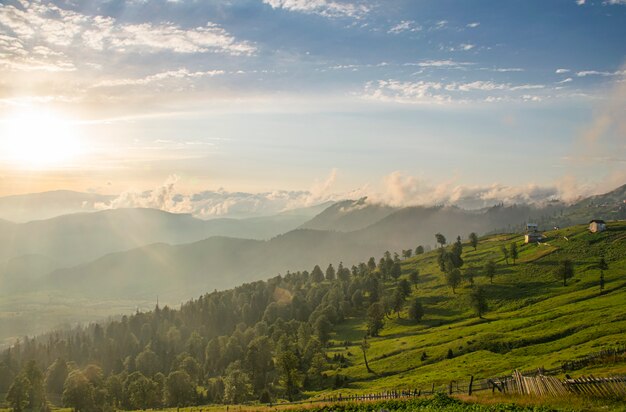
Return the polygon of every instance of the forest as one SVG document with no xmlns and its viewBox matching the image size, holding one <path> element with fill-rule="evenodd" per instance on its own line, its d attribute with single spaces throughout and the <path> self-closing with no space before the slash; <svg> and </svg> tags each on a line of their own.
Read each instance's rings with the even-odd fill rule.
<svg viewBox="0 0 626 412">
<path fill-rule="evenodd" d="M 123 409 L 137 409 L 221 403 L 239 403 L 253 399 L 268 403 L 280 397 L 290 400 L 298 398 L 302 390 L 343 386 L 341 374 L 329 379 L 324 373 L 332 363 L 341 364 L 343 356 L 329 358 L 326 353 L 331 331 L 347 317 L 367 312 L 369 335 L 376 336 L 383 325 L 383 318 L 402 308 L 413 287 L 406 279 L 401 280 L 400 255 L 387 252 L 377 263 L 374 257 L 349 269 L 339 263 L 336 269 L 331 263 L 324 272 L 318 264 L 310 271 L 290 273 L 267 280 L 250 283 L 230 290 L 208 293 L 184 304 L 178 309 L 156 306 L 153 311 L 124 316 L 119 320 L 50 333 L 34 338 L 25 338 L 3 353 L 0 359 L 0 393 L 7 392 L 7 400 L 17 409 L 37 409 L 47 404 L 47 397 L 61 399 L 63 404 L 79 411 Z M 417 322 L 424 313 L 416 300 L 414 317 Z M 415 269 L 410 278 L 416 284 L 420 276 Z M 424 247 L 417 246 L 416 253 L 424 253 Z M 402 253 L 410 257 L 412 249 Z"/>
</svg>

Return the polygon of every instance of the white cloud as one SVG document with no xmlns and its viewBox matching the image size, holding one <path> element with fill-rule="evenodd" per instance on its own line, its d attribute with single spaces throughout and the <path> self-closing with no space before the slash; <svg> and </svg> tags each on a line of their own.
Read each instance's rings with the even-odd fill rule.
<svg viewBox="0 0 626 412">
<path fill-rule="evenodd" d="M 365 87 L 364 97 L 370 99 L 385 101 L 392 101 L 404 103 L 417 103 L 442 104 L 451 101 L 451 97 L 440 92 L 444 87 L 443 83 L 426 81 L 410 82 L 403 82 L 395 80 L 380 80 L 376 82 L 368 82 Z"/>
<path fill-rule="evenodd" d="M 415 63 L 408 63 L 405 65 L 413 65 L 421 67 L 456 67 L 472 65 L 474 63 L 462 62 L 458 62 L 451 60 L 426 60 L 421 62 Z"/>
<path fill-rule="evenodd" d="M 606 77 L 611 76 L 622 76 L 626 75 L 626 70 L 616 71 L 615 72 L 601 71 L 590 70 L 588 71 L 580 71 L 575 74 L 579 77 L 594 76 L 602 76 Z"/>
<path fill-rule="evenodd" d="M 17 69 L 23 69 L 29 65 L 40 70 L 73 70 L 76 63 L 69 62 L 63 52 L 71 47 L 80 50 L 83 54 L 87 51 L 114 51 L 122 53 L 136 52 L 147 53 L 165 52 L 180 53 L 205 53 L 212 52 L 236 55 L 248 55 L 255 52 L 255 47 L 250 43 L 237 40 L 222 28 L 210 22 L 203 26 L 189 29 L 170 23 L 160 23 L 126 24 L 109 17 L 84 15 L 77 12 L 61 8 L 53 4 L 23 0 L 21 8 L 9 5 L 0 7 L 0 27 L 3 31 L 0 40 L 0 58 L 4 65 Z"/>
<path fill-rule="evenodd" d="M 481 24 L 478 22 L 474 22 L 467 24 L 466 27 L 469 28 L 475 28 L 479 26 Z"/>
<path fill-rule="evenodd" d="M 491 81 L 476 81 L 463 83 L 455 82 L 447 83 L 431 81 L 400 81 L 391 79 L 365 83 L 363 98 L 388 102 L 440 104 L 449 103 L 465 103 L 478 100 L 490 102 L 503 101 L 501 100 L 541 101 L 541 96 L 516 93 L 522 91 L 544 89 L 546 85 L 536 84 L 523 84 L 499 83 Z M 491 94 L 485 97 L 486 92 Z"/>
<path fill-rule="evenodd" d="M 224 74 L 224 71 L 220 70 L 202 71 L 191 72 L 184 68 L 181 69 L 163 72 L 140 78 L 128 78 L 107 80 L 95 84 L 93 87 L 113 87 L 120 86 L 145 85 L 157 82 L 171 80 L 190 78 L 212 77 L 218 75 Z"/>
<path fill-rule="evenodd" d="M 232 192 L 223 189 L 213 190 L 208 190 L 190 194 L 182 194 L 176 189 L 180 179 L 177 175 L 170 176 L 161 186 L 148 191 L 130 190 L 122 193 L 111 202 L 95 204 L 96 209 L 139 208 L 153 208 L 175 213 L 189 213 L 197 217 L 205 219 L 219 217 L 247 217 L 276 214 L 284 211 L 316 205 L 327 201 L 344 199 L 347 194 L 335 194 L 332 189 L 337 177 L 337 170 L 333 169 L 325 179 L 315 181 L 309 190 L 298 190 L 294 191 L 280 190 L 256 193 Z"/>
<path fill-rule="evenodd" d="M 626 0 L 605 0 L 603 3 L 603 4 L 614 5 L 626 5 Z"/>
<path fill-rule="evenodd" d="M 556 74 L 562 74 L 570 72 L 570 70 L 569 69 L 561 68 L 560 68 L 555 71 Z"/>
<path fill-rule="evenodd" d="M 576 0 L 576 4 L 579 5 L 584 5 L 586 1 L 587 0 Z"/>
<path fill-rule="evenodd" d="M 403 207 L 417 205 L 457 205 L 469 208 L 478 208 L 490 206 L 503 202 L 507 204 L 542 204 L 548 201 L 557 199 L 568 202 L 575 200 L 581 196 L 591 194 L 591 187 L 580 184 L 571 178 L 565 178 L 557 181 L 551 185 L 542 186 L 532 183 L 516 186 L 511 186 L 498 183 L 487 185 L 464 185 L 456 183 L 454 179 L 435 184 L 413 176 L 405 175 L 397 170 L 384 178 L 384 192 L 369 194 L 372 201 Z"/>
<path fill-rule="evenodd" d="M 475 48 L 476 46 L 477 45 L 466 43 L 462 43 L 457 46 L 449 47 L 448 50 L 453 52 L 462 51 L 469 51 Z"/>
<path fill-rule="evenodd" d="M 491 70 L 498 72 L 524 72 L 524 69 L 522 68 L 496 68 Z"/>
<path fill-rule="evenodd" d="M 571 82 L 574 80 L 570 77 L 568 78 L 567 78 L 556 83 L 558 84 L 562 84 Z"/>
<path fill-rule="evenodd" d="M 263 3 L 267 4 L 275 9 L 281 9 L 308 14 L 315 14 L 327 17 L 346 17 L 359 18 L 369 12 L 369 7 L 363 4 L 356 4 L 348 2 L 341 2 L 329 0 L 263 0 Z"/>
<path fill-rule="evenodd" d="M 410 32 L 414 32 L 421 31 L 422 27 L 418 25 L 413 21 L 407 20 L 403 21 L 402 21 L 389 29 L 388 33 L 392 34 L 396 34 L 407 31 Z"/>
</svg>

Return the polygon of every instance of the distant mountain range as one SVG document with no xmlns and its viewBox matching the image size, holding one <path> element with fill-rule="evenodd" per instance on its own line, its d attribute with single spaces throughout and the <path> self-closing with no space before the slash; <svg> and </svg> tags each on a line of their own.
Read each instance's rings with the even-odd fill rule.
<svg viewBox="0 0 626 412">
<path fill-rule="evenodd" d="M 291 270 L 311 270 L 316 263 L 325 268 L 329 263 L 351 265 L 366 260 L 371 256 L 378 258 L 386 250 L 399 252 L 420 245 L 434 245 L 434 233 L 443 233 L 451 243 L 458 235 L 465 239 L 471 231 L 479 234 L 508 231 L 521 231 L 529 220 L 537 222 L 546 229 L 563 223 L 582 223 L 594 217 L 605 217 L 606 212 L 614 219 L 624 212 L 616 202 L 624 191 L 624 186 L 611 193 L 567 207 L 559 203 L 541 208 L 524 205 L 497 206 L 477 211 L 468 211 L 454 207 L 411 207 L 399 209 L 376 205 L 368 205 L 365 200 L 338 202 L 295 230 L 266 241 L 237 239 L 228 237 L 214 237 L 197 242 L 175 246 L 156 244 L 108 255 L 89 263 L 70 268 L 59 269 L 47 275 L 40 286 L 53 289 L 64 288 L 85 294 L 92 292 L 128 298 L 146 293 L 166 295 L 189 296 L 197 291 L 227 288 L 248 281 L 265 278 Z M 180 216 L 181 221 L 175 223 L 183 227 L 190 217 Z M 582 210 L 589 211 L 581 217 Z"/>
<path fill-rule="evenodd" d="M 34 220 L 42 220 L 64 215 L 82 212 L 95 211 L 97 204 L 110 202 L 115 196 L 86 193 L 64 190 L 58 190 L 39 193 L 16 195 L 0 197 L 0 219 L 10 220 L 9 221 L 22 223 Z"/>
<path fill-rule="evenodd" d="M 470 211 L 451 206 L 395 208 L 369 203 L 364 199 L 334 203 L 312 218 L 296 211 L 271 217 L 239 220 L 232 219 L 198 220 L 189 215 L 180 215 L 149 209 L 123 209 L 70 215 L 22 224 L 0 221 L 0 280 L 0 296 L 50 291 L 59 294 L 104 301 L 118 299 L 151 299 L 157 295 L 166 300 L 186 299 L 214 289 L 225 289 L 247 282 L 299 270 L 310 270 L 318 263 L 324 270 L 329 263 L 336 265 L 341 261 L 348 267 L 372 256 L 379 258 L 385 250 L 399 253 L 404 249 L 414 249 L 419 245 L 435 245 L 435 233 L 441 232 L 452 243 L 458 234 L 465 239 L 469 233 L 521 232 L 527 222 L 536 222 L 543 229 L 586 222 L 593 218 L 610 219 L 626 219 L 626 185 L 609 193 L 586 199 L 569 206 L 558 202 L 540 208 L 526 205 L 498 206 Z"/>
</svg>

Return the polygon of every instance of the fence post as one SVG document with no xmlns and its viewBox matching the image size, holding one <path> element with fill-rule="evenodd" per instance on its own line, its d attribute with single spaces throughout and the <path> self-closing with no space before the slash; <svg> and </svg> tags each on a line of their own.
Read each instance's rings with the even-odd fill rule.
<svg viewBox="0 0 626 412">
<path fill-rule="evenodd" d="M 471 396 L 472 394 L 472 389 L 474 377 L 475 376 L 471 375 L 469 385 L 468 391 L 468 395 Z"/>
</svg>

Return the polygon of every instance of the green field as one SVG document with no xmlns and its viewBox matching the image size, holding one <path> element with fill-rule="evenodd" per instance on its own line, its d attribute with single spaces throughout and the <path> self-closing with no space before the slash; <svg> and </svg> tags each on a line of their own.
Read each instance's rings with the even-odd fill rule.
<svg viewBox="0 0 626 412">
<path fill-rule="evenodd" d="M 341 353 L 348 359 L 349 366 L 330 372 L 348 377 L 349 385 L 335 392 L 356 393 L 398 388 L 430 388 L 430 384 L 445 385 L 452 380 L 468 381 L 470 375 L 485 378 L 509 374 L 513 369 L 527 370 L 540 367 L 551 368 L 561 363 L 612 346 L 626 343 L 626 223 L 611 223 L 606 233 L 590 234 L 584 225 L 547 232 L 547 240 L 541 245 L 524 245 L 522 235 L 498 235 L 482 238 L 475 252 L 467 243 L 463 248 L 464 268 L 475 265 L 479 274 L 474 283 L 485 287 L 490 311 L 481 320 L 474 314 L 469 303 L 470 285 L 465 284 L 452 293 L 437 265 L 436 251 L 405 260 L 402 265 L 404 277 L 416 267 L 420 272 L 420 282 L 410 298 L 419 297 L 425 306 L 426 315 L 420 324 L 409 321 L 406 311 L 399 317 L 387 318 L 380 337 L 370 339 L 369 364 L 375 374 L 367 373 L 359 345 L 366 330 L 366 319 L 353 317 L 337 328 L 333 337 L 335 345 L 330 354 Z M 566 287 L 554 274 L 555 267 L 566 257 L 574 261 L 575 274 Z M 501 246 L 509 246 L 512 241 L 518 243 L 519 257 L 515 265 L 510 260 L 507 266 L 500 250 Z M 605 292 L 600 295 L 597 262 L 603 254 L 610 268 L 605 271 Z M 588 371 L 596 374 L 626 372 L 626 364 L 606 365 Z M 492 285 L 484 274 L 484 263 L 493 258 L 499 266 Z M 454 352 L 454 358 L 446 359 L 449 348 Z M 426 361 L 420 360 L 423 353 L 427 355 Z"/>
<path fill-rule="evenodd" d="M 551 369 L 595 352 L 626 345 L 626 222 L 612 222 L 605 233 L 591 234 L 584 225 L 547 232 L 544 243 L 525 245 L 521 234 L 503 234 L 481 237 L 476 250 L 464 242 L 462 273 L 474 272 L 473 284 L 465 277 L 454 293 L 439 266 L 437 250 L 402 260 L 392 274 L 382 274 L 380 265 L 365 275 L 349 274 L 342 279 L 311 280 L 308 274 L 293 274 L 223 292 L 215 292 L 181 306 L 178 311 L 165 308 L 134 315 L 106 325 L 106 339 L 102 328 L 97 336 L 95 326 L 72 332 L 83 339 L 82 351 L 64 352 L 67 341 L 56 338 L 51 345 L 41 338 L 20 361 L 23 366 L 32 356 L 48 366 L 61 355 L 74 362 L 72 369 L 95 365 L 105 379 L 115 376 L 122 383 L 141 378 L 151 386 L 152 376 L 176 373 L 197 377 L 187 385 L 198 398 L 183 404 L 222 403 L 217 383 L 228 378 L 228 365 L 237 365 L 245 375 L 257 359 L 232 350 L 238 345 L 265 360 L 263 368 L 271 369 L 264 384 L 271 388 L 274 408 L 288 409 L 364 411 L 373 409 L 474 411 L 491 410 L 625 410 L 625 404 L 574 397 L 566 399 L 541 399 L 500 394 L 487 390 L 475 392 L 473 396 L 459 395 L 469 405 L 436 395 L 434 400 L 424 396 L 410 402 L 360 403 L 356 406 L 319 403 L 325 398 L 406 389 L 447 393 L 449 386 L 464 388 L 472 375 L 477 381 L 511 374 L 513 370 Z M 378 336 L 368 338 L 367 356 L 371 372 L 366 368 L 361 347 L 367 328 L 367 304 L 347 303 L 350 281 L 365 290 L 367 278 L 381 279 L 382 290 L 367 293 L 366 300 L 388 298 L 417 269 L 420 275 L 399 313 L 388 312 Z M 301 367 L 309 341 L 321 336 L 323 332 L 307 332 L 315 313 L 304 312 L 309 321 L 292 319 L 316 291 L 321 292 L 316 309 L 343 306 L 343 316 L 330 325 L 330 342 L 316 346 L 325 365 L 314 374 Z M 285 381 L 275 365 L 292 354 L 296 360 L 290 370 L 320 378 L 317 383 L 298 383 L 292 397 L 301 405 L 286 405 Z M 567 373 L 575 377 L 585 375 L 601 376 L 626 374 L 626 356 L 619 355 Z M 248 325 L 229 313 L 243 308 L 255 294 L 270 290 L 257 313 L 248 312 Z M 237 400 L 246 404 L 228 406 L 229 411 L 270 410 L 258 403 L 259 395 L 249 391 Z M 470 294 L 482 287 L 490 309 L 479 318 L 471 304 Z M 573 261 L 574 273 L 565 286 L 556 273 L 564 259 Z M 409 319 L 408 307 L 417 298 L 422 304 L 425 314 L 419 322 Z M 139 363 L 154 343 L 161 346 L 160 354 L 150 353 L 156 361 L 169 359 L 169 363 Z M 519 252 L 516 262 L 506 260 L 501 250 L 515 243 Z M 186 407 L 186 411 L 226 410 L 226 405 Z M 599 261 L 602 256 L 608 265 L 604 271 L 605 287 L 601 294 Z M 497 266 L 493 281 L 486 275 L 485 264 L 492 259 Z M 222 312 L 201 311 L 217 299 L 229 299 L 220 302 Z M 266 352 L 251 352 L 252 342 L 264 342 Z M 182 353 L 194 369 L 188 369 L 173 356 Z M 48 399 L 53 406 L 60 407 L 60 392 Z M 105 380 L 96 377 L 94 383 L 103 389 Z M 208 339 L 203 336 L 216 336 L 221 326 L 225 335 Z M 146 365 L 154 368 L 144 376 L 138 369 L 146 370 Z M 203 363 L 196 362 L 185 350 L 194 354 Z M 128 385 L 124 383 L 123 394 L 131 393 Z M 135 409 L 147 404 L 134 402 Z M 213 355 L 212 348 L 217 347 L 219 352 Z M 223 366 L 210 366 L 222 361 Z"/>
</svg>

